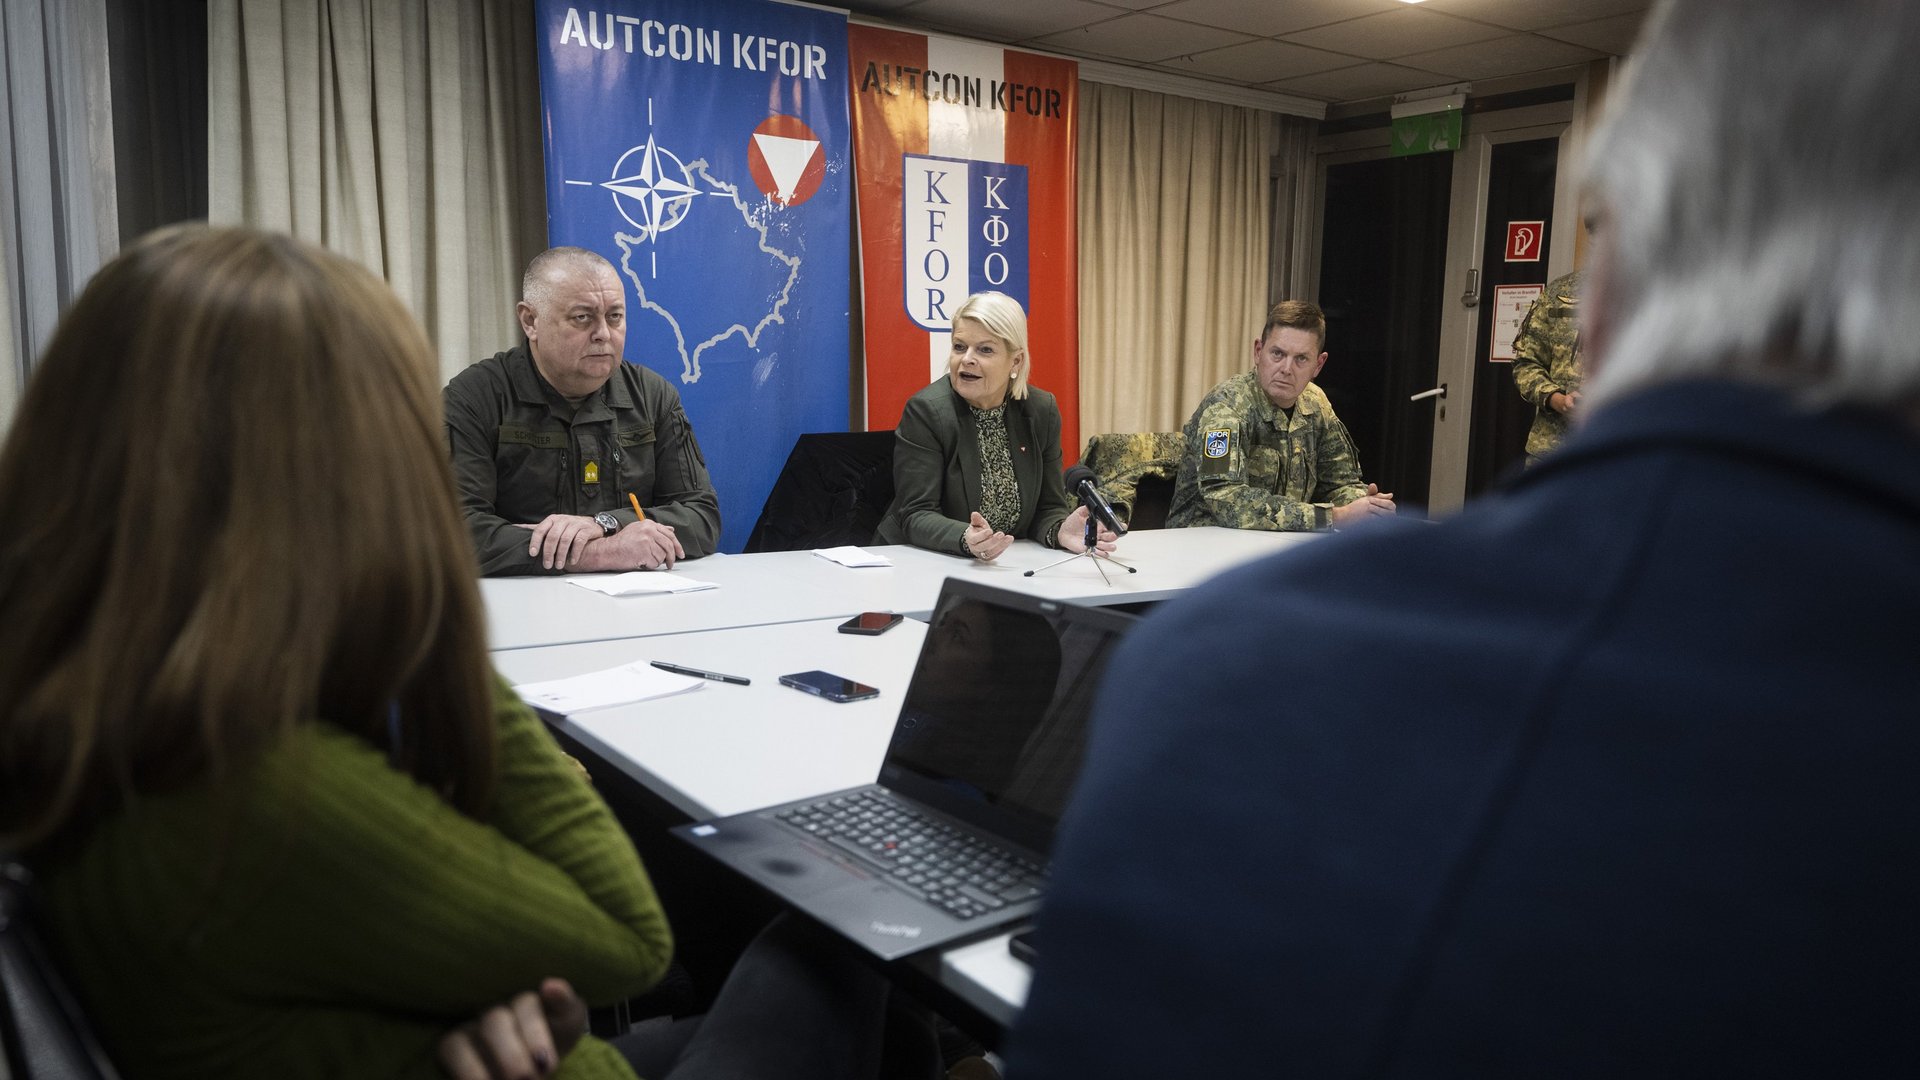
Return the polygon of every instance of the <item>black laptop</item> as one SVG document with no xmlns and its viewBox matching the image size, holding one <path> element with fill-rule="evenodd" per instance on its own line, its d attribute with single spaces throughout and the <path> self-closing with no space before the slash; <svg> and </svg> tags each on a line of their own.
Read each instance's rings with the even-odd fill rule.
<svg viewBox="0 0 1920 1080">
<path fill-rule="evenodd" d="M 1039 598 L 951 578 L 941 592 L 876 784 L 672 829 L 675 834 L 876 955 L 889 960 L 994 930 L 1032 915 L 1043 897 L 1053 832 L 1083 758 L 1092 699 L 1114 648 L 1136 616 Z"/>
</svg>

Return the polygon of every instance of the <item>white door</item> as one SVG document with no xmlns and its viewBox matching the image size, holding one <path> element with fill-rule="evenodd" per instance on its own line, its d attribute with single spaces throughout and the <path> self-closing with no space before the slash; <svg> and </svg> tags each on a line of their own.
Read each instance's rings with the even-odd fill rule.
<svg viewBox="0 0 1920 1080">
<path fill-rule="evenodd" d="M 1525 435 L 1490 431 L 1486 395 L 1503 393 L 1512 400 L 1492 399 L 1508 414 L 1494 418 L 1510 426 L 1515 410 L 1525 410 L 1505 365 L 1486 362 L 1483 319 L 1491 314 L 1492 284 L 1503 277 L 1536 276 L 1540 284 L 1572 268 L 1578 224 L 1575 169 L 1577 129 L 1572 120 L 1583 101 L 1585 79 L 1569 77 L 1575 88 L 1570 99 L 1469 114 L 1464 121 L 1464 146 L 1454 154 L 1447 197 L 1445 270 L 1438 296 L 1391 297 L 1392 304 L 1415 304 L 1439 322 L 1437 356 L 1391 356 L 1386 362 L 1408 368 L 1393 383 L 1400 424 L 1433 420 L 1429 462 L 1411 473 L 1428 477 L 1427 506 L 1430 516 L 1441 516 L 1459 509 L 1469 495 L 1471 462 L 1476 484 L 1483 484 L 1494 463 L 1489 448 L 1519 458 Z M 1536 267 L 1487 266 L 1489 236 L 1497 230 L 1503 240 L 1507 224 L 1505 213 L 1489 213 L 1489 189 L 1513 154 L 1496 154 L 1497 146 L 1552 140 L 1551 192 L 1531 191 L 1534 202 L 1550 197 L 1550 208 L 1539 213 L 1547 221 L 1546 256 Z M 1320 195 L 1306 247 L 1314 254 L 1305 280 L 1316 283 L 1316 301 L 1327 245 L 1347 242 L 1342 236 L 1325 236 L 1329 168 L 1390 157 L 1387 128 L 1373 128 L 1322 137 L 1315 142 Z M 1475 455 L 1476 383 L 1481 396 L 1481 446 Z M 1506 206 L 1510 192 L 1495 200 Z M 1527 150 L 1537 160 L 1537 146 Z"/>
<path fill-rule="evenodd" d="M 1506 380 L 1505 384 L 1479 388 L 1483 395 L 1491 389 L 1514 395 L 1506 366 L 1485 360 L 1484 321 L 1493 318 L 1493 286 L 1508 267 L 1488 264 L 1489 236 L 1504 242 L 1508 224 L 1503 215 L 1489 215 L 1489 195 L 1497 145 L 1545 139 L 1557 140 L 1558 148 L 1544 264 L 1521 272 L 1543 283 L 1572 269 L 1578 228 L 1575 158 L 1568 105 L 1535 107 L 1470 117 L 1462 149 L 1456 154 L 1448 235 L 1447 284 L 1441 299 L 1440 353 L 1437 366 L 1438 384 L 1446 386 L 1445 397 L 1431 397 L 1435 410 L 1429 504 L 1435 517 L 1459 509 L 1467 496 L 1477 382 Z"/>
</svg>

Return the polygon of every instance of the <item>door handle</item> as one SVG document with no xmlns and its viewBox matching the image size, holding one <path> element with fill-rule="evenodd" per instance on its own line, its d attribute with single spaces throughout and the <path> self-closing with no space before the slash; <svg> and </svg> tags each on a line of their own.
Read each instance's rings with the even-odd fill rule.
<svg viewBox="0 0 1920 1080">
<path fill-rule="evenodd" d="M 1410 402 L 1416 402 L 1426 399 L 1444 399 L 1447 395 L 1447 384 L 1444 383 L 1437 387 L 1411 395 Z"/>
<path fill-rule="evenodd" d="M 1462 305 L 1469 308 L 1477 306 L 1479 302 L 1478 290 L 1480 272 L 1478 268 L 1470 268 L 1468 272 L 1468 280 L 1466 289 L 1461 298 Z"/>
</svg>

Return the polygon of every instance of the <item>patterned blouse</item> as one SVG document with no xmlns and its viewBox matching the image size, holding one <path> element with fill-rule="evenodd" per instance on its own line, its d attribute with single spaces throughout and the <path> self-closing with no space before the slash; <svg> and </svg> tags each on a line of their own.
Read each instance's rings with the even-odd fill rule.
<svg viewBox="0 0 1920 1080">
<path fill-rule="evenodd" d="M 1006 405 L 1004 401 L 1000 406 L 989 409 L 973 409 L 981 468 L 981 514 L 995 531 L 1013 533 L 1019 521 L 1021 506 L 1019 486 L 1013 468 L 1006 424 Z"/>
</svg>

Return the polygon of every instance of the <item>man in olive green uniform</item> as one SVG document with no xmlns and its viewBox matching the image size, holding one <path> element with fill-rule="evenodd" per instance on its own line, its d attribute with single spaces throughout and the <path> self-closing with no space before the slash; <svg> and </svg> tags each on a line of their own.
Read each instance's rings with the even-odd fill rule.
<svg viewBox="0 0 1920 1080">
<path fill-rule="evenodd" d="M 1253 343 L 1253 369 L 1222 381 L 1205 397 L 1184 428 L 1184 448 L 1168 520 L 1169 527 L 1217 525 L 1236 528 L 1306 531 L 1353 523 L 1363 516 L 1395 513 L 1393 497 L 1364 482 L 1351 439 L 1322 391 L 1310 383 L 1326 363 L 1324 314 L 1312 303 L 1286 300 L 1270 311 L 1262 336 Z"/>
<path fill-rule="evenodd" d="M 517 314 L 526 343 L 468 367 L 444 388 L 445 420 L 459 496 L 485 576 L 669 568 L 678 560 L 712 553 L 720 530 L 718 502 L 703 458 L 675 388 L 651 369 L 623 361 L 626 310 L 622 283 L 613 266 L 598 254 L 579 248 L 554 248 L 535 258 L 527 270 Z"/>
<path fill-rule="evenodd" d="M 1580 273 L 1576 272 L 1551 281 L 1531 305 L 1515 337 L 1512 376 L 1520 395 L 1537 410 L 1524 447 L 1528 466 L 1558 445 L 1566 432 L 1568 421 L 1578 404 L 1583 379 L 1577 309 Z"/>
</svg>

